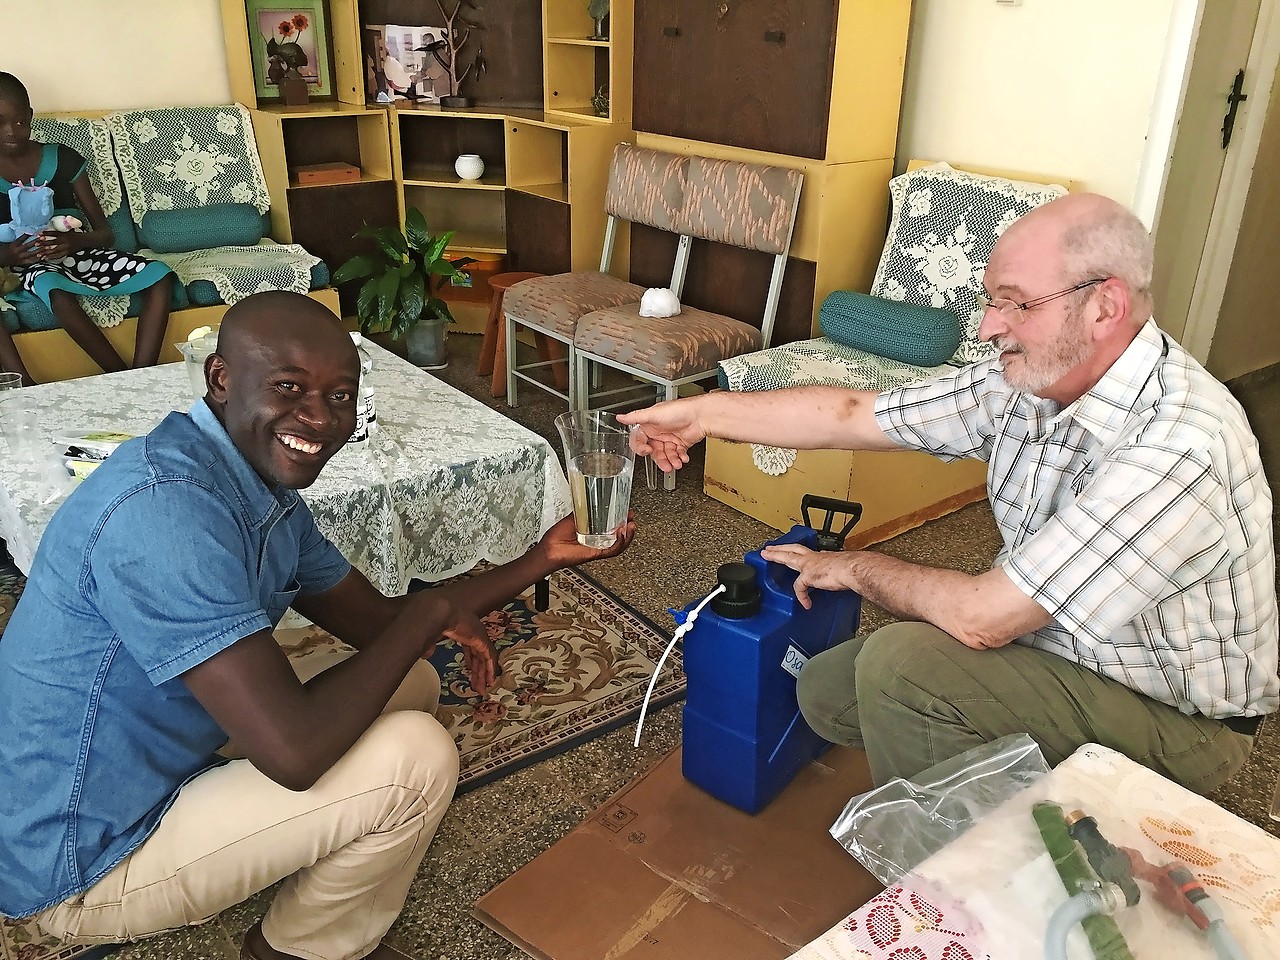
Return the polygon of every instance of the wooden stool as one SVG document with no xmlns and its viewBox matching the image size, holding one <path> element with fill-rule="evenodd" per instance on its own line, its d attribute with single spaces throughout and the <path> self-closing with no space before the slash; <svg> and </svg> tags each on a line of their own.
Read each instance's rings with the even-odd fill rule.
<svg viewBox="0 0 1280 960">
<path fill-rule="evenodd" d="M 493 294 L 477 366 L 477 375 L 492 375 L 491 394 L 496 397 L 505 396 L 507 385 L 507 366 L 505 322 L 502 306 L 505 291 L 516 283 L 545 275 L 537 272 L 510 272 L 493 275 L 488 282 Z M 551 368 L 555 384 L 562 392 L 568 388 L 568 370 L 565 354 L 558 342 L 535 330 L 535 342 L 540 356 L 546 361 L 558 361 Z"/>
</svg>

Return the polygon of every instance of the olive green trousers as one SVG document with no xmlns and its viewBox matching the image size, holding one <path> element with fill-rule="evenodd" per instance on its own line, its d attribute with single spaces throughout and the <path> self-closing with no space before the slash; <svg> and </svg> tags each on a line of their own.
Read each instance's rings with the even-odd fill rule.
<svg viewBox="0 0 1280 960">
<path fill-rule="evenodd" d="M 815 731 L 829 740 L 865 750 L 877 786 L 897 777 L 908 779 L 938 762 L 1005 735 L 1022 732 L 1032 735 L 1052 767 L 1086 743 L 1095 742 L 1111 748 L 1200 794 L 1225 782 L 1244 764 L 1254 739 L 1235 732 L 1216 719 L 1186 714 L 1058 656 L 1015 643 L 989 650 L 973 650 L 929 623 L 901 622 L 840 644 L 814 657 L 801 672 L 797 690 L 802 713 Z"/>
</svg>

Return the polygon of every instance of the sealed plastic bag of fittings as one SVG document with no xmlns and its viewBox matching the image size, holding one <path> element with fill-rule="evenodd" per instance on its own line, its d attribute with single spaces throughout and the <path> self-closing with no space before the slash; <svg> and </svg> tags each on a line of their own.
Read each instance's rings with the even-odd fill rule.
<svg viewBox="0 0 1280 960">
<path fill-rule="evenodd" d="M 1036 743 L 1028 734 L 1014 734 L 982 745 L 924 771 L 910 781 L 898 779 L 851 799 L 830 830 L 831 835 L 881 883 L 889 886 L 961 834 L 981 816 L 1047 774 L 1049 769 Z"/>
</svg>

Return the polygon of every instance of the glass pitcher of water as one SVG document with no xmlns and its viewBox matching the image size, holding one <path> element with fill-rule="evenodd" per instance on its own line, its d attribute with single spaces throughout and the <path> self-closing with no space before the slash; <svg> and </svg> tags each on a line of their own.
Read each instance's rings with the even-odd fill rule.
<svg viewBox="0 0 1280 960">
<path fill-rule="evenodd" d="M 176 348 L 182 353 L 193 394 L 196 399 L 202 399 L 206 393 L 204 366 L 206 358 L 216 350 L 220 326 L 197 328 L 188 340 L 175 344 Z"/>
<path fill-rule="evenodd" d="M 558 416 L 555 423 L 562 439 L 577 531 L 577 539 L 582 545 L 605 549 L 615 543 L 618 529 L 626 522 L 632 485 L 634 455 L 629 442 L 629 429 L 607 411 L 568 411 Z"/>
</svg>

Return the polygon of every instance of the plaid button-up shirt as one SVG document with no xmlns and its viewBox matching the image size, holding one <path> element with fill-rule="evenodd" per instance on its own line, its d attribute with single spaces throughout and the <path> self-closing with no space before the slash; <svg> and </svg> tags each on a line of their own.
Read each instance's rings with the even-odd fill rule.
<svg viewBox="0 0 1280 960">
<path fill-rule="evenodd" d="M 1280 705 L 1277 610 L 1271 493 L 1261 467 L 1257 442 L 1236 399 L 1150 320 L 1094 388 L 1066 408 L 1007 386 L 999 360 L 980 362 L 946 376 L 882 393 L 874 406 L 879 425 L 894 442 L 948 459 L 975 458 L 989 462 L 987 494 L 1005 544 L 993 564 L 1053 617 L 1051 624 L 1016 641 L 1060 655 L 1182 711 L 1217 717 L 1271 713 Z"/>
</svg>

